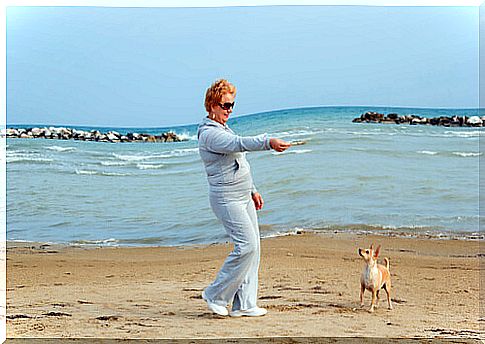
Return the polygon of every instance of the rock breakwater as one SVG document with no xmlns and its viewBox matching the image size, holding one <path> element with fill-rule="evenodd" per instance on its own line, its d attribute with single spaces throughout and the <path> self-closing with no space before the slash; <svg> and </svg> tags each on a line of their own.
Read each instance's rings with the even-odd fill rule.
<svg viewBox="0 0 485 344">
<path fill-rule="evenodd" d="M 357 123 L 373 123 L 396 124 L 423 125 L 431 125 L 451 127 L 480 127 L 485 126 L 485 116 L 480 117 L 478 116 L 454 116 L 450 117 L 446 116 L 431 118 L 422 117 L 418 115 L 400 115 L 396 113 L 391 113 L 386 115 L 379 113 L 369 111 L 354 119 L 352 122 Z"/>
<path fill-rule="evenodd" d="M 13 138 L 39 138 L 48 139 L 71 140 L 93 141 L 100 142 L 109 142 L 113 143 L 122 142 L 177 142 L 184 141 L 187 139 L 182 139 L 173 132 L 168 132 L 157 135 L 138 133 L 133 133 L 121 134 L 115 131 L 109 131 L 104 133 L 97 130 L 85 131 L 72 128 L 58 127 L 46 127 L 42 128 L 34 127 L 32 128 L 9 128 L 2 130 L 1 135 L 2 137 Z"/>
</svg>

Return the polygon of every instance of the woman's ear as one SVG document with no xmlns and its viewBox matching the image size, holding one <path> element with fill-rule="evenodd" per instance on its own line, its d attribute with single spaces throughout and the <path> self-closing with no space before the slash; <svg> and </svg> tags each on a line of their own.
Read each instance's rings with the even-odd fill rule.
<svg viewBox="0 0 485 344">
<path fill-rule="evenodd" d="M 211 105 L 209 114 L 209 118 L 213 119 L 215 116 L 215 110 L 216 106 L 215 105 Z"/>
</svg>

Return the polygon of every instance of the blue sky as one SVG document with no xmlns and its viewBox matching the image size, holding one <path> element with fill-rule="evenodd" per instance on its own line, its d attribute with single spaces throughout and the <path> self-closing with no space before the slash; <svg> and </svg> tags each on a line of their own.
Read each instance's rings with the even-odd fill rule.
<svg viewBox="0 0 485 344">
<path fill-rule="evenodd" d="M 203 105 L 205 91 L 212 81 L 221 77 L 229 79 L 238 89 L 234 114 L 240 115 L 278 109 L 311 106 L 353 105 L 462 108 L 478 107 L 479 7 L 375 7 L 353 6 L 268 6 L 263 7 L 189 8 L 27 7 L 11 7 L 7 9 L 7 124 L 32 124 L 152 127 L 196 123 L 206 114 Z"/>
</svg>

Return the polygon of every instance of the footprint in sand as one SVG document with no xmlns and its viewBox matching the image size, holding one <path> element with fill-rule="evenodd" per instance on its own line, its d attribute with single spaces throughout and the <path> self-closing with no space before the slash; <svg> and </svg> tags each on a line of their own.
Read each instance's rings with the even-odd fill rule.
<svg viewBox="0 0 485 344">
<path fill-rule="evenodd" d="M 282 296 L 272 295 L 266 295 L 268 296 L 263 296 L 259 297 L 260 300 L 264 300 L 277 299 L 282 298 Z"/>
<path fill-rule="evenodd" d="M 55 307 L 64 307 L 68 306 L 68 304 L 60 303 L 52 303 L 51 305 Z"/>
<path fill-rule="evenodd" d="M 44 313 L 41 315 L 47 316 L 51 316 L 55 317 L 66 316 L 70 317 L 73 315 L 66 313 L 58 312 L 54 312 L 50 311 L 52 312 Z"/>
<path fill-rule="evenodd" d="M 32 316 L 24 314 L 16 314 L 12 315 L 7 315 L 7 317 L 6 318 L 11 320 L 18 319 L 31 319 L 32 317 Z"/>
<path fill-rule="evenodd" d="M 78 300 L 76 301 L 80 304 L 92 304 L 94 303 L 86 300 Z"/>
<path fill-rule="evenodd" d="M 117 320 L 121 317 L 113 315 L 108 315 L 110 316 L 100 316 L 95 319 L 98 320 L 109 321 L 112 320 Z"/>
<path fill-rule="evenodd" d="M 283 312 L 297 310 L 301 309 L 300 308 L 300 307 L 293 305 L 287 305 L 283 304 L 285 305 L 266 305 L 265 308 Z"/>
<path fill-rule="evenodd" d="M 183 288 L 182 291 L 198 292 L 200 291 L 200 292 L 204 289 L 200 288 Z"/>
</svg>

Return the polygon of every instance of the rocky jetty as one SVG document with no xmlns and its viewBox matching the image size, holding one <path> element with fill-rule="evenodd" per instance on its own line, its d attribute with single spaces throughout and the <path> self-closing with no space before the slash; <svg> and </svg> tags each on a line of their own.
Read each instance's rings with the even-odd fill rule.
<svg viewBox="0 0 485 344">
<path fill-rule="evenodd" d="M 121 134 L 115 131 L 109 131 L 104 133 L 97 130 L 85 131 L 72 128 L 58 127 L 46 127 L 42 128 L 34 127 L 32 128 L 9 128 L 2 130 L 1 135 L 2 137 L 13 138 L 38 138 L 49 139 L 72 140 L 107 142 L 115 143 L 118 142 L 178 142 L 183 140 L 174 133 L 170 132 L 163 133 L 159 135 L 155 135 L 139 133 L 133 133 Z"/>
<path fill-rule="evenodd" d="M 386 115 L 375 112 L 366 112 L 359 117 L 354 119 L 352 122 L 357 123 L 371 123 L 398 124 L 421 125 L 433 125 L 451 127 L 480 127 L 485 126 L 485 116 L 480 117 L 476 116 L 466 117 L 468 116 L 454 116 L 450 117 L 444 116 L 433 118 L 428 118 L 417 115 L 400 115 L 395 113 L 391 113 Z"/>
</svg>

